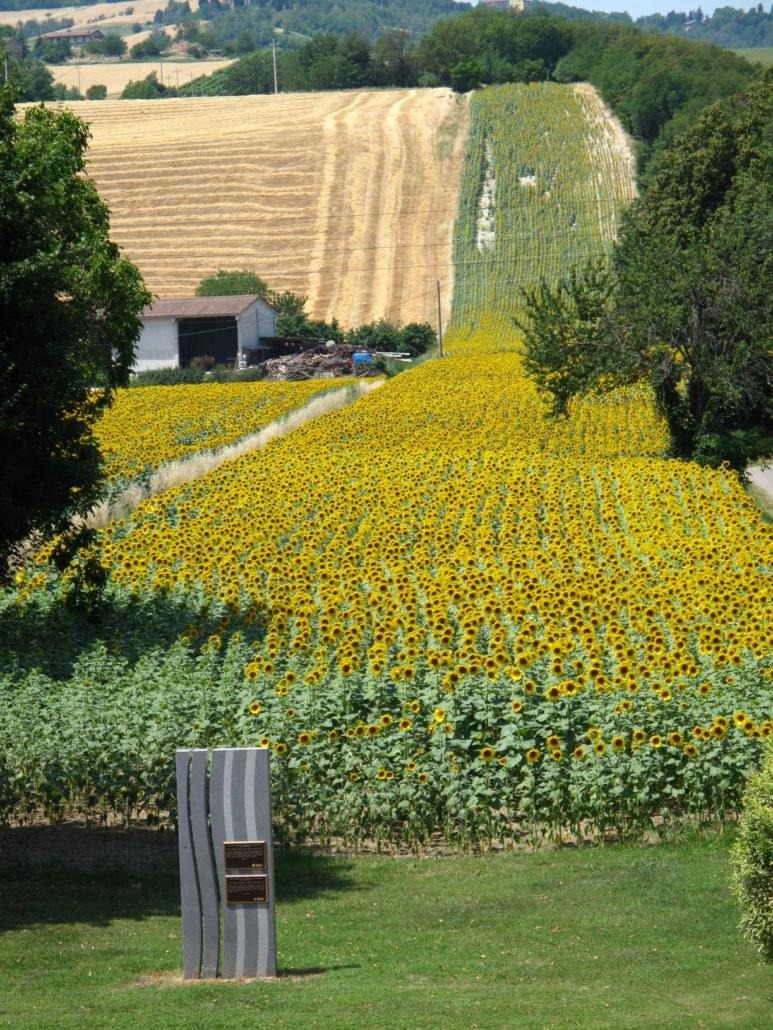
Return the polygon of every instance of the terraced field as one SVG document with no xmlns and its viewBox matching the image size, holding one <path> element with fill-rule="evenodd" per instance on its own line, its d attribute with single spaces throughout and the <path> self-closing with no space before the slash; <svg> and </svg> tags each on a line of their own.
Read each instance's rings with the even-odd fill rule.
<svg viewBox="0 0 773 1030">
<path fill-rule="evenodd" d="M 88 168 L 111 209 L 112 235 L 141 269 L 151 290 L 164 297 L 191 294 L 200 279 L 222 267 L 256 269 L 274 287 L 307 295 L 312 314 L 354 325 L 386 315 L 402 321 L 435 319 L 435 280 L 442 279 L 446 306 L 450 303 L 452 227 L 457 206 L 461 157 L 466 136 L 466 102 L 446 89 L 181 99 L 158 102 L 128 101 L 68 105 L 91 123 L 93 137 Z"/>
</svg>

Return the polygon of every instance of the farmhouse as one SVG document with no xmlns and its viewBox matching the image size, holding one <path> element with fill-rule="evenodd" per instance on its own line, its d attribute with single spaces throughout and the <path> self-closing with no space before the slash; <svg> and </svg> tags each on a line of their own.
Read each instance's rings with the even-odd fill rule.
<svg viewBox="0 0 773 1030">
<path fill-rule="evenodd" d="M 98 29 L 89 29 L 82 27 L 74 27 L 72 28 L 62 29 L 42 34 L 43 39 L 55 42 L 68 42 L 77 46 L 92 42 L 103 40 L 105 38 L 103 33 Z"/>
<path fill-rule="evenodd" d="M 142 316 L 143 327 L 135 354 L 134 371 L 166 367 L 188 367 L 194 357 L 210 356 L 219 364 L 240 365 L 245 351 L 259 348 L 261 338 L 275 335 L 277 313 L 271 305 L 256 295 L 229 296 L 158 300 L 144 309 Z"/>
</svg>

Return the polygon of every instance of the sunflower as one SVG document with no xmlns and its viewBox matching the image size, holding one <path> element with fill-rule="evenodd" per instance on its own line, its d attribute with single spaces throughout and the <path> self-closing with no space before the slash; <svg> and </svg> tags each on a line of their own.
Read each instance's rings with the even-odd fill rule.
<svg viewBox="0 0 773 1030">
<path fill-rule="evenodd" d="M 401 731 L 406 732 L 411 729 L 413 724 L 411 720 L 407 718 L 403 718 L 398 722 L 398 727 Z"/>
<path fill-rule="evenodd" d="M 311 734 L 307 731 L 303 731 L 298 734 L 297 740 L 299 745 L 306 746 L 311 743 L 312 738 Z"/>
<path fill-rule="evenodd" d="M 257 716 L 261 714 L 262 708 L 261 704 L 256 700 L 252 700 L 247 707 L 249 714 L 253 716 Z"/>
<path fill-rule="evenodd" d="M 263 749 L 271 748 L 271 742 L 270 738 L 264 736 L 259 739 L 258 746 Z"/>
<path fill-rule="evenodd" d="M 556 735 L 551 735 L 546 738 L 545 742 L 547 749 L 554 750 L 560 747 L 560 738 Z"/>
<path fill-rule="evenodd" d="M 438 724 L 445 722 L 446 716 L 446 710 L 441 707 L 437 707 L 434 709 L 433 716 L 434 722 Z"/>
<path fill-rule="evenodd" d="M 669 744 L 676 747 L 683 745 L 684 739 L 682 733 L 677 731 L 673 731 L 668 734 L 667 740 Z"/>
<path fill-rule="evenodd" d="M 420 784 L 425 784 L 428 782 L 429 776 L 427 772 L 422 771 L 417 774 L 417 779 Z"/>
<path fill-rule="evenodd" d="M 520 699 L 515 699 L 511 701 L 511 709 L 515 714 L 519 714 L 523 709 L 523 703 Z"/>
<path fill-rule="evenodd" d="M 584 747 L 579 745 L 573 750 L 572 755 L 576 760 L 580 761 L 585 759 L 587 755 L 586 751 Z"/>
<path fill-rule="evenodd" d="M 683 752 L 687 758 L 692 759 L 696 758 L 698 754 L 698 748 L 692 743 L 687 743 L 682 747 Z"/>
<path fill-rule="evenodd" d="M 614 751 L 619 752 L 625 750 L 626 745 L 626 741 L 624 736 L 620 735 L 616 735 L 612 737 L 612 738 L 610 743 Z"/>
<path fill-rule="evenodd" d="M 485 763 L 490 763 L 496 756 L 496 752 L 494 748 L 490 746 L 485 746 L 479 750 L 479 758 Z"/>
<path fill-rule="evenodd" d="M 649 742 L 652 748 L 658 749 L 662 746 L 663 740 L 661 736 L 657 734 L 653 734 L 650 738 Z"/>
<path fill-rule="evenodd" d="M 274 744 L 274 750 L 277 755 L 282 756 L 287 752 L 288 748 L 286 742 L 279 741 Z"/>
<path fill-rule="evenodd" d="M 529 764 L 534 764 L 539 761 L 541 756 L 541 752 L 536 747 L 532 747 L 526 751 L 526 759 Z"/>
<path fill-rule="evenodd" d="M 387 727 L 391 726 L 394 720 L 392 715 L 388 713 L 385 713 L 380 716 L 379 721 L 382 727 Z"/>
<path fill-rule="evenodd" d="M 593 748 L 594 752 L 599 755 L 603 755 L 606 750 L 606 745 L 603 740 L 600 739 L 594 742 Z"/>
<path fill-rule="evenodd" d="M 412 700 L 407 706 L 409 711 L 414 714 L 418 714 L 420 711 L 421 705 L 418 700 Z"/>
</svg>

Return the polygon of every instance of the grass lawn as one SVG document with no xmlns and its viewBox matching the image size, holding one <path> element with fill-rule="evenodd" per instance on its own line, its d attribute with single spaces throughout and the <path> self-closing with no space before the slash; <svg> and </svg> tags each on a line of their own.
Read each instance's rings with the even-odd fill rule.
<svg viewBox="0 0 773 1030">
<path fill-rule="evenodd" d="M 752 63 L 761 63 L 765 68 L 773 64 L 773 47 L 758 47 L 756 48 L 736 48 L 735 52 Z"/>
<path fill-rule="evenodd" d="M 622 846 L 538 853 L 408 859 L 315 857 L 295 854 L 278 858 L 277 925 L 280 978 L 273 982 L 181 983 L 178 885 L 174 866 L 153 875 L 111 872 L 81 873 L 3 868 L 0 883 L 0 1025 L 19 1027 L 382 1027 L 386 1028 L 623 1027 L 768 1027 L 773 1009 L 773 977 L 735 930 L 738 914 L 728 888 L 728 853 L 724 840 L 655 847 Z"/>
</svg>

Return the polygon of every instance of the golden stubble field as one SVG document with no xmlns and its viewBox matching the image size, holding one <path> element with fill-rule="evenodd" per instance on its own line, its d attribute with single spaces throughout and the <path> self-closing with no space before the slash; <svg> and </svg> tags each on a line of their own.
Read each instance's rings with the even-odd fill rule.
<svg viewBox="0 0 773 1030">
<path fill-rule="evenodd" d="M 452 290 L 451 236 L 457 205 L 461 163 L 467 134 L 467 101 L 445 88 L 257 96 L 73 103 L 66 105 L 90 123 L 92 136 L 88 167 L 111 210 L 112 236 L 141 268 L 150 290 L 163 297 L 191 295 L 201 278 L 221 268 L 250 268 L 260 273 L 272 288 L 308 295 L 311 313 L 352 326 L 384 316 L 403 321 L 436 319 L 436 281 L 440 279 L 446 318 Z"/>
<path fill-rule="evenodd" d="M 187 85 L 193 78 L 211 73 L 232 63 L 230 59 L 192 61 L 188 60 L 165 60 L 161 61 L 127 61 L 109 60 L 49 66 L 55 81 L 69 87 L 76 86 L 84 93 L 91 85 L 100 84 L 106 85 L 108 97 L 118 98 L 126 85 L 131 81 L 141 80 L 153 73 L 168 86 L 174 87 Z M 127 45 L 131 46 L 148 36 L 149 31 L 126 37 Z"/>
<path fill-rule="evenodd" d="M 127 0 L 126 4 L 105 2 L 88 5 L 53 8 L 47 9 L 43 6 L 21 10 L 0 12 L 0 24 L 15 24 L 20 21 L 36 20 L 43 23 L 48 15 L 54 19 L 72 19 L 75 26 L 87 26 L 101 27 L 105 25 L 125 23 L 129 24 L 152 20 L 156 10 L 166 8 L 165 0 Z M 198 0 L 189 0 L 190 8 L 195 11 L 198 7 Z"/>
</svg>

